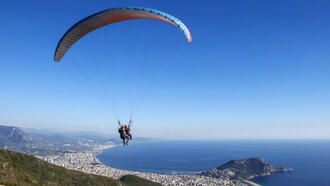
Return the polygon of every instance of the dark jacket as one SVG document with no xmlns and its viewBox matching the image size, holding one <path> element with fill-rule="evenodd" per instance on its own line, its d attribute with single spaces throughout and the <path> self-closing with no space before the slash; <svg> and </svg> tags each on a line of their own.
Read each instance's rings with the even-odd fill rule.
<svg viewBox="0 0 330 186">
<path fill-rule="evenodd" d="M 118 131 L 120 134 L 121 139 L 125 139 L 126 135 L 125 130 L 124 128 L 119 128 Z"/>
</svg>

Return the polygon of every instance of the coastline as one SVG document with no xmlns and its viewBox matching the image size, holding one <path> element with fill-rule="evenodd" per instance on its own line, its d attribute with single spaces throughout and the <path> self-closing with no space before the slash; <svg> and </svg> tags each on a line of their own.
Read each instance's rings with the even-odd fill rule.
<svg viewBox="0 0 330 186">
<path fill-rule="evenodd" d="M 93 156 L 96 162 L 97 163 L 101 164 L 107 167 L 114 169 L 114 168 L 107 166 L 100 161 L 97 157 L 97 155 L 101 154 L 104 150 L 113 148 L 119 145 L 113 144 L 109 145 L 103 145 L 99 147 L 101 148 L 97 149 L 97 147 L 92 150 L 95 150 Z"/>
<path fill-rule="evenodd" d="M 128 174 L 138 176 L 161 184 L 170 186 L 179 185 L 203 185 L 207 186 L 226 185 L 239 185 L 243 186 L 248 185 L 259 185 L 249 181 L 243 180 L 232 180 L 228 177 L 214 178 L 198 175 L 176 174 L 166 174 L 150 173 L 134 171 L 123 170 L 110 167 L 105 165 L 100 161 L 98 160 L 96 156 L 101 153 L 105 150 L 117 146 L 115 143 L 110 145 L 105 145 L 95 146 L 92 150 L 83 152 L 69 153 L 58 155 L 45 156 L 40 158 L 50 163 L 67 168 L 68 169 L 76 170 L 91 174 L 93 174 L 110 177 L 116 179 Z"/>
<path fill-rule="evenodd" d="M 109 145 L 103 145 L 95 147 L 94 148 L 93 150 L 96 152 L 94 152 L 95 154 L 95 158 L 99 161 L 96 157 L 97 155 L 101 154 L 104 150 L 113 148 L 119 145 L 114 144 L 111 144 Z"/>
</svg>

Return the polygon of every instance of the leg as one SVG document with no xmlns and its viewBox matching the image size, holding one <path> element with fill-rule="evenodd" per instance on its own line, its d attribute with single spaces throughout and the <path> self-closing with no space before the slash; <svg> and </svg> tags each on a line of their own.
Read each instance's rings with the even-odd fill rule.
<svg viewBox="0 0 330 186">
<path fill-rule="evenodd" d="M 128 145 L 129 139 L 128 135 L 127 137 L 126 141 L 126 145 Z"/>
</svg>

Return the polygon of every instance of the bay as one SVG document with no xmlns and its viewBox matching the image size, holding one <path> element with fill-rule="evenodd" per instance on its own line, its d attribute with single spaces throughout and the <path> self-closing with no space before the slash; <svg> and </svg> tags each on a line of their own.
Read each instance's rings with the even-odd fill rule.
<svg viewBox="0 0 330 186">
<path fill-rule="evenodd" d="M 161 173 L 169 173 L 190 174 L 214 168 L 230 160 L 257 157 L 263 158 L 269 163 L 276 166 L 280 166 L 288 168 L 293 168 L 294 172 L 282 173 L 277 173 L 270 176 L 257 178 L 252 180 L 257 183 L 270 186 L 277 185 L 330 185 L 330 140 L 215 140 L 211 141 L 205 140 L 162 140 L 157 141 L 131 144 L 127 146 L 117 146 L 113 148 L 105 150 L 96 157 L 106 165 L 115 168 L 135 171 Z"/>
</svg>

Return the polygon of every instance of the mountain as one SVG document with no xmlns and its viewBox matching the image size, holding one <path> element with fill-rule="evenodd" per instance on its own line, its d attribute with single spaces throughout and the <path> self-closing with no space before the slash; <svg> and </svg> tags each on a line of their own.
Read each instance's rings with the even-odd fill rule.
<svg viewBox="0 0 330 186">
<path fill-rule="evenodd" d="M 85 151 L 88 150 L 92 150 L 95 146 L 100 145 L 106 145 L 115 143 L 117 141 L 112 139 L 100 136 L 90 135 L 85 134 L 81 135 L 75 135 L 50 132 L 42 130 L 32 129 L 27 129 L 21 130 L 20 128 L 12 126 L 0 126 L 0 148 L 17 151 L 40 156 L 45 155 L 52 155 L 61 153 Z"/>
<path fill-rule="evenodd" d="M 127 175 L 117 180 L 107 177 L 83 173 L 78 171 L 70 170 L 54 165 L 32 156 L 17 152 L 0 149 L 0 184 L 7 185 L 96 185 L 100 186 L 104 185 L 115 186 L 119 185 L 126 186 L 140 185 L 153 186 L 160 186 L 160 184 L 153 182 L 147 180 L 136 176 Z"/>
<path fill-rule="evenodd" d="M 285 168 L 272 166 L 264 160 L 260 158 L 248 158 L 250 159 L 232 160 L 214 169 L 208 170 L 203 172 L 198 175 L 201 175 L 216 178 L 226 177 L 233 180 L 236 179 L 245 180 L 249 180 L 259 176 L 267 176 L 273 174 L 271 173 L 280 172 L 285 172 L 292 171 L 292 169 Z"/>
<path fill-rule="evenodd" d="M 13 144 L 27 144 L 33 142 L 33 137 L 27 134 L 17 127 L 11 126 L 0 126 L 0 147 L 4 147 Z"/>
<path fill-rule="evenodd" d="M 83 137 L 102 138 L 102 139 L 107 138 L 114 138 L 118 136 L 113 134 L 109 134 L 93 131 L 74 131 L 68 132 L 61 131 L 63 132 L 57 131 L 58 132 L 54 131 L 40 128 L 34 128 L 20 127 L 21 131 L 22 130 L 26 133 L 33 135 L 43 135 L 47 136 L 58 135 L 65 136 L 78 137 L 82 136 Z"/>
</svg>

